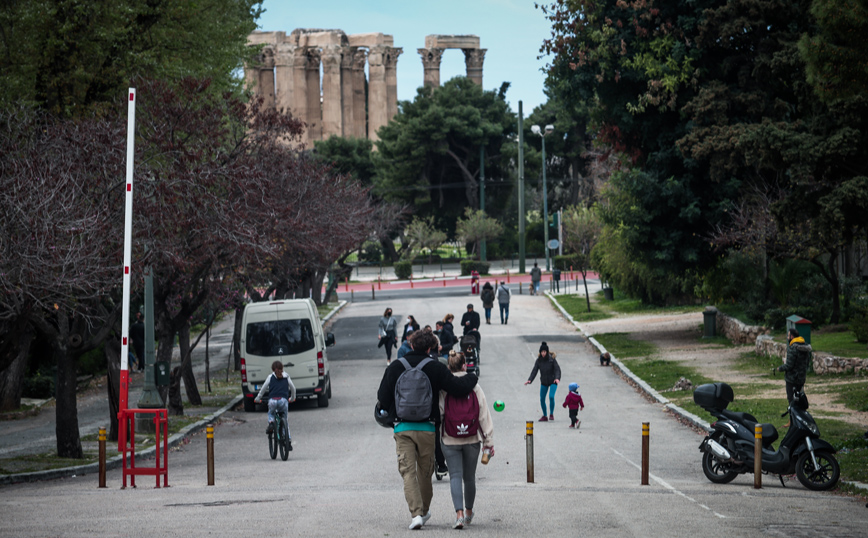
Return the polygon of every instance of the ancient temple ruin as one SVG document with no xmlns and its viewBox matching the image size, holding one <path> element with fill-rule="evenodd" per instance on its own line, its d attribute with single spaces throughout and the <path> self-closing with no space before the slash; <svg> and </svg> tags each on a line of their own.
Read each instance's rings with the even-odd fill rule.
<svg viewBox="0 0 868 538">
<path fill-rule="evenodd" d="M 376 131 L 390 120 L 397 112 L 397 60 L 404 49 L 394 46 L 393 36 L 381 33 L 347 34 L 340 30 L 296 29 L 287 36 L 285 32 L 254 32 L 248 38 L 249 45 L 264 45 L 255 65 L 245 66 L 245 79 L 258 95 L 262 96 L 266 106 L 288 111 L 308 125 L 304 140 L 307 145 L 334 135 L 377 140 Z M 430 35 L 425 38 L 425 49 L 417 49 L 422 57 L 425 86 L 439 87 L 439 69 L 442 53 L 449 48 L 460 48 L 464 51 L 468 78 L 482 85 L 482 66 L 486 49 L 479 49 L 479 38 L 475 36 Z"/>
</svg>

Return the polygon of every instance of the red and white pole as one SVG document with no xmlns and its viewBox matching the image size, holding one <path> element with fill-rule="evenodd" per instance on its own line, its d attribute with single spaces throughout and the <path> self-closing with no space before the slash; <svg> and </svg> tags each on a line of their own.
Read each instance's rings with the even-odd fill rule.
<svg viewBox="0 0 868 538">
<path fill-rule="evenodd" d="M 128 378 L 129 334 L 130 291 L 131 277 L 131 259 L 133 200 L 134 134 L 135 124 L 135 89 L 130 87 L 128 97 L 127 158 L 126 169 L 125 208 L 123 278 L 122 340 L 119 405 L 119 410 L 121 414 L 128 408 Z M 121 424 L 119 429 L 124 432 L 126 424 Z M 119 440 L 124 439 L 126 435 L 120 435 Z M 119 445 L 119 450 L 123 450 L 123 446 Z"/>
</svg>

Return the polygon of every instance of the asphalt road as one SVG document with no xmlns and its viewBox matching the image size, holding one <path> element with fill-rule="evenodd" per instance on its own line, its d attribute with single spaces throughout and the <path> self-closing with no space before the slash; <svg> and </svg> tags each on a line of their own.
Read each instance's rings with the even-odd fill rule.
<svg viewBox="0 0 868 538">
<path fill-rule="evenodd" d="M 659 405 L 650 403 L 607 368 L 601 368 L 593 351 L 543 297 L 515 296 L 509 325 L 482 326 L 481 384 L 489 400 L 503 399 L 506 409 L 494 415 L 496 456 L 478 471 L 478 492 L 473 525 L 464 531 L 482 536 L 528 535 L 645 536 L 864 536 L 868 523 L 868 511 L 862 502 L 842 496 L 808 491 L 794 480 L 785 488 L 767 477 L 763 489 L 754 491 L 752 476 L 744 476 L 727 485 L 713 485 L 702 475 L 698 445 L 702 437 L 665 413 Z M 422 323 L 432 323 L 448 311 L 460 318 L 469 296 L 410 298 L 347 305 L 330 326 L 339 343 L 329 350 L 334 392 L 328 408 L 321 409 L 312 401 L 292 405 L 289 420 L 295 449 L 287 462 L 268 458 L 264 413 L 227 412 L 215 433 L 216 486 L 207 487 L 205 435 L 198 435 L 169 455 L 169 488 L 153 489 L 154 481 L 140 476 L 137 489 L 120 490 L 120 471 L 109 472 L 107 489 L 98 489 L 96 475 L 0 488 L 0 536 L 237 536 L 242 534 L 302 536 L 389 536 L 407 532 L 410 515 L 404 502 L 391 433 L 375 424 L 372 416 L 375 394 L 385 366 L 384 351 L 376 348 L 376 321 L 387 305 L 400 317 L 411 313 Z M 558 355 L 564 383 L 579 382 L 586 406 L 580 431 L 569 430 L 567 413 L 559 407 L 554 422 L 534 424 L 535 483 L 527 484 L 525 421 L 539 419 L 539 384 L 524 386 L 539 344 L 544 338 Z M 436 483 L 431 519 L 421 533 L 453 533 L 448 480 Z M 650 485 L 640 486 L 641 423 L 650 422 Z M 558 407 L 566 395 L 565 386 L 556 393 Z"/>
</svg>

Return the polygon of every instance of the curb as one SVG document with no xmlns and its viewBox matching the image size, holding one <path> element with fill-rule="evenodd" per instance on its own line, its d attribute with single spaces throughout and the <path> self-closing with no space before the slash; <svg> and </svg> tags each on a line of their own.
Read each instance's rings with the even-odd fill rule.
<svg viewBox="0 0 868 538">
<path fill-rule="evenodd" d="M 91 474 L 99 472 L 99 462 L 89 464 L 29 473 L 23 473 L 0 476 L 0 485 L 6 485 L 25 482 L 31 482 Z M 190 435 L 199 431 L 243 400 L 243 395 L 237 395 L 233 400 L 215 412 L 188 426 L 168 438 L 168 447 L 173 447 L 179 444 Z M 106 460 L 106 470 L 118 468 L 122 465 L 123 454 Z M 143 458 L 152 455 L 156 449 L 155 445 L 136 453 L 137 458 Z"/>
<path fill-rule="evenodd" d="M 696 415 L 672 403 L 631 371 L 610 352 L 612 364 L 626 377 L 648 395 L 664 406 L 674 414 L 694 425 L 708 431 L 711 427 L 709 423 Z M 586 335 L 580 324 L 561 306 L 554 295 L 547 291 L 545 293 L 563 316 L 573 324 L 601 354 L 607 351 L 597 340 Z M 868 493 L 868 484 L 840 480 L 840 483 L 854 487 Z"/>
</svg>

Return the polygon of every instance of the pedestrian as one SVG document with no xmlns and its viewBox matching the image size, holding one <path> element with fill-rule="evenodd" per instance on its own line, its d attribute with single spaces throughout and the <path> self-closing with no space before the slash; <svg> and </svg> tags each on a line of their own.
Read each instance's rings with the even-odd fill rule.
<svg viewBox="0 0 868 538">
<path fill-rule="evenodd" d="M 542 275 L 541 270 L 535 261 L 534 266 L 531 270 L 532 286 L 531 291 L 531 295 L 535 295 L 539 293 L 539 289 Z"/>
<path fill-rule="evenodd" d="M 397 337 L 396 333 L 397 323 L 396 319 L 392 315 L 392 308 L 387 308 L 379 322 L 378 331 L 378 347 L 385 346 L 387 359 L 387 365 L 391 363 L 392 348 L 397 346 Z"/>
<path fill-rule="evenodd" d="M 406 341 L 410 334 L 420 328 L 419 324 L 412 315 L 407 315 L 407 322 L 404 326 L 401 342 Z"/>
<path fill-rule="evenodd" d="M 145 328 L 141 312 L 136 312 L 136 321 L 130 327 L 130 336 L 137 359 L 137 363 L 138 371 L 143 371 L 145 367 Z"/>
<path fill-rule="evenodd" d="M 438 335 L 440 342 L 440 356 L 446 358 L 458 340 L 454 333 L 454 327 L 452 322 L 454 319 L 454 315 L 448 313 L 441 322 L 437 322 L 440 326 L 440 331 Z"/>
<path fill-rule="evenodd" d="M 556 293 L 560 293 L 559 284 L 559 283 L 561 279 L 561 270 L 556 267 L 552 270 L 552 275 Z"/>
<path fill-rule="evenodd" d="M 611 362 L 611 356 L 609 352 L 605 352 L 600 355 L 600 365 L 603 366 L 609 366 Z"/>
<path fill-rule="evenodd" d="M 584 406 L 583 400 L 578 390 L 580 386 L 576 383 L 571 383 L 569 386 L 569 392 L 562 406 L 569 408 L 569 414 L 571 422 L 569 428 L 579 429 L 582 421 L 577 417 L 579 409 L 583 410 Z"/>
<path fill-rule="evenodd" d="M 500 311 L 501 324 L 508 324 L 509 310 L 510 296 L 511 294 L 509 289 L 506 285 L 505 281 L 501 281 L 496 293 L 496 297 L 499 305 Z"/>
<path fill-rule="evenodd" d="M 441 390 L 453 396 L 465 396 L 471 393 L 478 380 L 472 373 L 459 378 L 452 374 L 446 366 L 428 356 L 437 344 L 433 333 L 417 330 L 410 338 L 411 351 L 404 357 L 386 368 L 377 393 L 378 408 L 397 418 L 392 432 L 396 445 L 398 469 L 403 479 L 405 498 L 412 518 L 409 527 L 413 530 L 421 528 L 431 517 L 430 506 L 433 495 L 432 479 L 435 457 L 435 422 L 440 420 L 438 398 Z"/>
<path fill-rule="evenodd" d="M 486 452 L 482 463 L 487 464 L 489 458 L 494 455 L 493 434 L 493 423 L 483 390 L 477 383 L 472 392 L 464 397 L 456 397 L 441 391 L 439 398 L 439 408 L 442 419 L 442 444 L 449 469 L 451 497 L 457 516 L 452 528 L 461 529 L 466 525 L 470 525 L 474 516 L 474 505 L 476 494 L 476 471 L 481 449 Z M 466 364 L 464 354 L 452 351 L 449 356 L 448 365 L 450 371 L 457 377 L 466 376 Z"/>
<path fill-rule="evenodd" d="M 286 419 L 286 414 L 288 410 L 288 403 L 294 402 L 296 398 L 296 388 L 291 379 L 288 373 L 284 371 L 282 362 L 278 360 L 272 363 L 272 374 L 268 376 L 255 399 L 255 403 L 260 403 L 263 396 L 267 391 L 269 395 L 268 408 L 268 424 L 266 432 L 268 435 L 274 431 L 275 413 L 281 413 Z M 289 443 L 289 450 L 292 450 L 291 439 L 291 434 L 288 434 L 290 438 Z M 288 420 L 287 422 L 287 432 L 289 432 Z"/>
<path fill-rule="evenodd" d="M 561 375 L 561 371 L 556 359 L 556 354 L 550 352 L 546 342 L 543 341 L 539 349 L 539 354 L 529 377 L 525 385 L 531 384 L 539 371 L 541 384 L 540 391 L 540 404 L 544 415 L 539 419 L 540 422 L 553 421 L 554 398 Z M 546 414 L 546 395 L 548 395 L 549 405 L 549 415 Z"/>
<path fill-rule="evenodd" d="M 462 317 L 461 324 L 463 328 L 463 334 L 466 335 L 472 331 L 478 331 L 480 324 L 480 317 L 477 311 L 475 312 L 472 304 L 467 304 L 467 310 Z"/>
<path fill-rule="evenodd" d="M 491 310 L 492 310 L 495 297 L 494 289 L 490 282 L 487 281 L 482 288 L 481 297 L 485 314 L 486 324 L 490 324 Z"/>
<path fill-rule="evenodd" d="M 798 333 L 796 329 L 789 329 L 787 334 L 788 344 L 786 358 L 786 362 L 773 371 L 780 371 L 785 373 L 786 392 L 788 403 L 792 403 L 794 398 L 794 394 L 803 392 L 808 366 L 812 353 L 812 349 Z M 784 427 L 790 427 L 789 420 Z"/>
<path fill-rule="evenodd" d="M 399 348 L 398 348 L 396 356 L 399 359 L 405 356 L 407 352 L 409 352 L 411 349 L 409 342 L 409 340 L 404 340 Z"/>
</svg>

